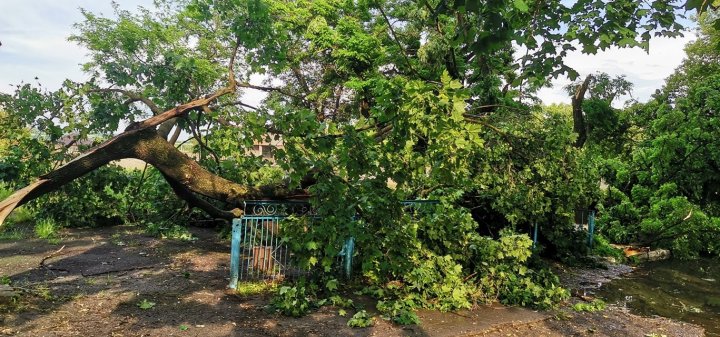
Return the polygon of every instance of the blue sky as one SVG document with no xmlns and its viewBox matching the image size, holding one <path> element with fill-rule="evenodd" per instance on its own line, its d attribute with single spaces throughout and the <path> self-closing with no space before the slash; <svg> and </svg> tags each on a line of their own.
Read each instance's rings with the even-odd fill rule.
<svg viewBox="0 0 720 337">
<path fill-rule="evenodd" d="M 82 20 L 79 8 L 84 8 L 92 12 L 109 15 L 113 13 L 110 0 L 0 0 L 0 86 L 0 91 L 7 92 L 12 90 L 11 84 L 17 84 L 21 82 L 33 82 L 35 77 L 39 78 L 40 83 L 48 89 L 58 88 L 66 77 L 76 81 L 84 80 L 86 76 L 81 72 L 79 64 L 85 59 L 86 51 L 66 39 L 74 32 L 73 24 Z M 675 39 L 659 38 L 651 41 L 649 54 L 639 49 L 613 49 L 594 55 L 584 55 L 578 52 L 570 54 L 567 58 L 567 63 L 579 71 L 582 76 L 599 71 L 603 71 L 613 75 L 625 74 L 629 80 L 635 84 L 635 98 L 641 101 L 647 100 L 654 91 L 662 86 L 664 80 L 679 64 L 684 56 L 683 46 L 694 38 L 694 33 L 687 33 L 686 37 Z M 553 88 L 543 89 L 540 93 L 540 98 L 546 103 L 569 103 L 569 99 L 561 88 L 570 81 L 559 79 Z M 153 0 L 118 0 L 122 9 L 133 9 L 140 5 L 151 6 Z"/>
</svg>

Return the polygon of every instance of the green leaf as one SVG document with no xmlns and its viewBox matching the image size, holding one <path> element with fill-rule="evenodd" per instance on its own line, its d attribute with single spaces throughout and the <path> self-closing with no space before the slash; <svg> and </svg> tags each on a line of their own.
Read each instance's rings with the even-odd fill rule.
<svg viewBox="0 0 720 337">
<path fill-rule="evenodd" d="M 684 6 L 686 10 L 695 10 L 693 9 L 699 10 L 704 2 L 708 1 L 706 0 L 688 0 Z"/>
<path fill-rule="evenodd" d="M 143 300 L 137 303 L 137 305 L 140 309 L 145 310 L 147 310 L 152 308 L 157 304 L 146 299 L 143 299 Z"/>
<path fill-rule="evenodd" d="M 441 82 L 443 85 L 444 86 L 448 86 L 452 80 L 447 70 L 443 70 L 443 71 L 441 75 Z"/>
<path fill-rule="evenodd" d="M 334 291 L 338 289 L 338 285 L 339 283 L 337 279 L 330 279 L 326 284 L 326 288 L 330 291 Z"/>
<path fill-rule="evenodd" d="M 513 0 L 513 4 L 517 10 L 518 9 L 520 11 L 525 13 L 528 12 L 529 8 L 527 4 L 524 0 Z"/>
</svg>

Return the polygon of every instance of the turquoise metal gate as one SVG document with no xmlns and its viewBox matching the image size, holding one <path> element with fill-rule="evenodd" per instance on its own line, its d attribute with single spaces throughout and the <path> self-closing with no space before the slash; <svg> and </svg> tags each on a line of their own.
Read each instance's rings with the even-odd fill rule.
<svg viewBox="0 0 720 337">
<path fill-rule="evenodd" d="M 240 218 L 234 219 L 232 225 L 231 257 L 230 266 L 230 288 L 235 289 L 239 280 L 256 280 L 265 279 L 276 280 L 288 277 L 292 278 L 302 275 L 308 272 L 293 265 L 293 254 L 281 239 L 281 222 L 290 215 L 316 217 L 309 203 L 305 202 L 281 201 L 249 201 L 244 203 L 244 215 Z M 342 245 L 335 264 L 346 277 L 350 277 L 352 270 L 353 256 L 355 252 L 355 241 L 353 237 L 349 237 L 337 245 Z M 435 205 L 436 201 L 421 201 L 405 201 L 401 203 L 406 212 L 410 211 L 414 213 L 418 208 L 424 205 Z"/>
<path fill-rule="evenodd" d="M 281 222 L 290 215 L 316 217 L 309 203 L 301 202 L 247 201 L 244 205 L 244 215 L 240 218 L 234 219 L 232 228 L 230 288 L 234 289 L 239 280 L 256 280 L 265 279 L 276 280 L 288 277 L 293 278 L 304 274 L 307 272 L 293 265 L 293 254 L 281 239 Z M 340 253 L 337 258 L 336 265 L 342 268 L 345 275 L 349 277 L 352 271 L 352 258 L 354 254 L 354 238 L 350 237 L 343 242 Z"/>
</svg>

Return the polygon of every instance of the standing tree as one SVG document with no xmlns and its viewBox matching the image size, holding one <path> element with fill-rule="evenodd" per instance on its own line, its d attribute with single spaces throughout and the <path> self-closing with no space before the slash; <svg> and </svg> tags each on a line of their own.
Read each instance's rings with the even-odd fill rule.
<svg viewBox="0 0 720 337">
<path fill-rule="evenodd" d="M 642 104 L 633 104 L 623 112 L 633 136 L 615 142 L 615 146 L 621 146 L 625 151 L 608 151 L 599 155 L 605 157 L 603 178 L 609 185 L 604 203 L 605 211 L 600 221 L 605 235 L 615 242 L 632 243 L 671 249 L 674 257 L 689 258 L 704 255 L 718 256 L 720 252 L 720 145 L 717 135 L 720 131 L 720 68 L 716 61 L 720 59 L 720 32 L 710 24 L 716 13 L 706 13 L 698 17 L 698 39 L 685 46 L 686 57 L 649 102 Z M 613 143 L 604 148 L 612 150 Z"/>
<path fill-rule="evenodd" d="M 573 82 L 565 87 L 565 89 L 571 97 L 571 101 L 573 120 L 573 129 L 578 135 L 574 146 L 581 148 L 587 141 L 591 126 L 588 123 L 584 104 L 586 103 L 586 95 L 589 95 L 589 100 L 592 100 L 595 110 L 611 111 L 611 104 L 618 97 L 631 94 L 633 85 L 632 83 L 626 80 L 625 75 L 620 75 L 613 77 L 606 73 L 602 72 L 589 75 L 582 81 Z"/>
</svg>

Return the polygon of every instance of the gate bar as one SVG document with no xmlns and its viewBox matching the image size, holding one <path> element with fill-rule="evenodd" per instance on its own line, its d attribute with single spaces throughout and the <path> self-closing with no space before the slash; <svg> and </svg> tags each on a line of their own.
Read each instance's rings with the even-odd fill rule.
<svg viewBox="0 0 720 337">
<path fill-rule="evenodd" d="M 242 228 L 240 219 L 233 219 L 232 224 L 231 256 L 231 260 L 230 267 L 231 271 L 230 284 L 230 289 L 236 289 L 238 281 L 241 260 L 240 257 L 241 228 Z"/>
<path fill-rule="evenodd" d="M 588 216 L 588 246 L 591 250 L 593 247 L 593 238 L 595 227 L 595 210 L 590 210 Z"/>
</svg>

